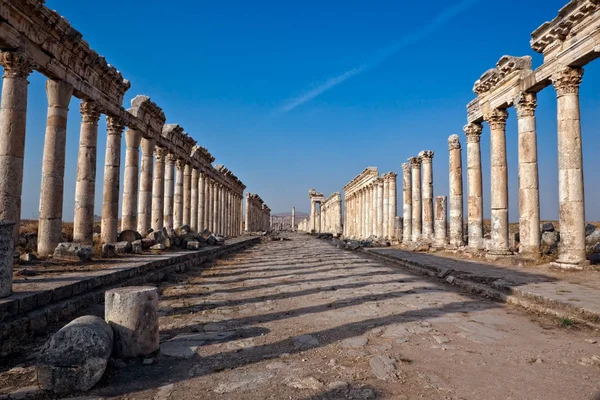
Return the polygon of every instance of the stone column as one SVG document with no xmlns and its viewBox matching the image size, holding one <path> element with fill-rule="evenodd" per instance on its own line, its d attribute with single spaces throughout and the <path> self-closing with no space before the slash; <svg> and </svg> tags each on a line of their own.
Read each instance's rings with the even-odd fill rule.
<svg viewBox="0 0 600 400">
<path fill-rule="evenodd" d="M 408 163 L 402 163 L 403 175 L 403 233 L 402 242 L 407 243 L 411 241 L 412 229 L 412 193 L 411 170 L 411 165 Z"/>
<path fill-rule="evenodd" d="M 389 203 L 389 180 L 383 177 L 383 229 L 382 238 L 387 239 L 389 231 L 389 210 L 390 212 Z"/>
<path fill-rule="evenodd" d="M 21 209 L 21 200 L 23 177 L 23 166 L 25 142 L 28 82 L 27 78 L 34 68 L 33 62 L 24 53 L 3 51 L 0 54 L 0 65 L 4 67 L 0 111 L 0 221 L 14 222 L 12 229 L 14 246 L 19 244 L 19 232 Z"/>
<path fill-rule="evenodd" d="M 213 222 L 212 231 L 217 234 L 220 233 L 218 228 L 219 220 L 219 185 L 218 183 L 214 182 L 213 185 L 213 197 L 212 195 L 213 201 Z"/>
<path fill-rule="evenodd" d="M 422 162 L 421 157 L 412 157 L 408 159 L 411 166 L 412 172 L 411 174 L 412 182 L 412 242 L 419 242 L 422 238 L 422 218 L 421 195 L 421 164 Z"/>
<path fill-rule="evenodd" d="M 245 200 L 245 230 L 248 232 L 250 232 L 250 206 L 249 195 L 250 194 L 246 193 Z"/>
<path fill-rule="evenodd" d="M 77 177 L 75 189 L 75 200 L 73 241 L 92 245 L 93 237 L 94 212 L 97 152 L 98 123 L 100 116 L 100 112 L 95 102 L 87 100 L 83 100 L 80 104 L 80 111 L 82 118 L 80 130 L 80 139 L 78 155 L 77 173 Z"/>
<path fill-rule="evenodd" d="M 174 225 L 175 230 L 183 225 L 183 214 L 184 208 L 183 199 L 184 195 L 183 191 L 184 187 L 184 177 L 185 161 L 179 158 L 176 162 L 176 177 L 175 182 L 174 205 L 174 211 L 173 215 Z"/>
<path fill-rule="evenodd" d="M 48 111 L 42 165 L 42 173 L 40 199 L 37 251 L 40 255 L 45 256 L 53 253 L 55 248 L 62 240 L 62 217 L 66 144 L 66 132 L 68 108 L 72 95 L 73 87 L 64 81 L 51 79 L 46 82 L 46 90 L 48 101 Z"/>
<path fill-rule="evenodd" d="M 207 193 L 206 195 L 207 199 L 206 222 L 206 227 L 209 231 L 213 232 L 213 228 L 214 216 L 213 212 L 214 200 L 214 181 L 208 177 L 207 182 Z"/>
<path fill-rule="evenodd" d="M 153 172 L 155 140 L 150 139 L 142 138 L 141 143 L 142 155 L 139 191 L 137 225 L 137 230 L 143 237 L 147 234 L 151 227 L 152 223 L 152 208 Z"/>
<path fill-rule="evenodd" d="M 376 182 L 377 198 L 377 235 L 380 239 L 384 237 L 383 223 L 384 197 L 383 193 L 384 191 L 383 181 L 379 178 Z"/>
<path fill-rule="evenodd" d="M 371 201 L 372 197 L 370 189 L 370 186 L 366 186 L 364 190 L 365 196 L 365 204 L 366 208 L 365 217 L 365 231 L 364 233 L 366 239 L 372 234 L 371 230 L 372 222 L 372 205 Z"/>
<path fill-rule="evenodd" d="M 447 200 L 446 196 L 436 196 L 435 217 L 435 238 L 433 243 L 434 247 L 440 248 L 444 248 L 447 243 Z"/>
<path fill-rule="evenodd" d="M 121 147 L 122 133 L 124 129 L 124 122 L 114 117 L 107 116 L 107 139 L 105 163 L 102 212 L 101 231 L 102 244 L 111 243 L 117 242 L 119 202 L 120 172 Z"/>
<path fill-rule="evenodd" d="M 455 134 L 448 137 L 449 153 L 449 198 L 450 208 L 449 235 L 449 244 L 452 249 L 464 246 L 463 233 L 463 196 L 462 173 L 462 165 L 461 146 L 459 136 Z"/>
<path fill-rule="evenodd" d="M 433 181 L 432 160 L 434 155 L 434 151 L 423 151 L 419 153 L 422 163 L 422 237 L 424 241 L 431 243 L 433 240 L 434 231 L 433 227 L 434 221 L 433 192 Z"/>
<path fill-rule="evenodd" d="M 165 179 L 165 160 L 168 155 L 167 149 L 155 147 L 154 153 L 156 157 L 156 161 L 154 165 L 154 178 L 152 190 L 152 229 L 155 231 L 161 230 L 164 225 L 164 201 Z"/>
<path fill-rule="evenodd" d="M 311 204 L 310 219 L 311 223 L 309 225 L 309 232 L 310 232 L 314 229 L 316 233 L 316 202 L 312 200 L 311 199 Z"/>
<path fill-rule="evenodd" d="M 388 204 L 389 208 L 388 215 L 388 238 L 391 239 L 395 237 L 395 225 L 397 210 L 397 206 L 396 184 L 396 180 L 397 174 L 393 173 L 388 173 L 389 187 L 389 197 Z"/>
<path fill-rule="evenodd" d="M 523 92 L 516 100 L 515 104 L 518 119 L 519 155 L 519 228 L 520 243 L 519 252 L 523 256 L 536 258 L 540 256 L 540 215 L 537 147 L 536 126 L 535 109 L 537 105 L 536 94 Z"/>
<path fill-rule="evenodd" d="M 206 181 L 204 173 L 199 172 L 198 179 L 198 189 L 199 193 L 198 206 L 198 233 L 206 228 L 205 210 L 206 198 L 206 193 L 205 188 L 206 184 L 205 181 Z"/>
<path fill-rule="evenodd" d="M 141 139 L 141 132 L 134 129 L 128 129 L 125 135 L 126 150 L 123 189 L 123 200 L 122 213 L 121 230 L 137 230 L 137 210 L 139 167 L 139 150 Z"/>
<path fill-rule="evenodd" d="M 505 131 L 508 112 L 503 109 L 495 109 L 485 116 L 486 121 L 490 127 L 491 188 L 491 242 L 489 253 L 496 255 L 506 255 L 510 254 L 508 236 L 508 179 L 506 145 L 506 136 Z"/>
<path fill-rule="evenodd" d="M 555 73 L 551 78 L 557 94 L 558 144 L 559 198 L 560 245 L 558 258 L 555 265 L 562 268 L 581 268 L 586 261 L 585 246 L 585 221 L 582 144 L 580 120 L 579 89 L 582 80 L 583 68 L 566 67 Z"/>
<path fill-rule="evenodd" d="M 191 224 L 191 187 L 192 173 L 192 169 L 191 165 L 186 163 L 184 167 L 183 184 L 183 224 L 190 226 Z"/>
<path fill-rule="evenodd" d="M 377 195 L 377 182 L 375 181 L 371 184 L 372 202 L 372 231 L 374 236 L 379 237 L 378 215 L 379 209 L 379 205 Z"/>
<path fill-rule="evenodd" d="M 321 233 L 321 204 L 322 203 L 318 202 L 319 208 L 317 214 L 317 219 L 316 224 L 318 231 L 317 229 L 317 233 Z"/>
<path fill-rule="evenodd" d="M 471 250 L 479 250 L 483 249 L 483 209 L 482 186 L 481 154 L 480 147 L 480 142 L 482 130 L 481 124 L 477 123 L 472 123 L 465 126 L 464 130 L 467 140 L 467 168 L 468 190 L 468 248 Z"/>
<path fill-rule="evenodd" d="M 198 206 L 199 194 L 198 190 L 199 184 L 199 170 L 193 167 L 191 175 L 191 190 L 190 213 L 190 226 L 192 230 L 198 232 L 199 230 L 199 224 L 198 226 L 199 216 Z"/>
<path fill-rule="evenodd" d="M 291 222 L 292 227 L 292 231 L 295 231 L 295 207 L 292 207 Z"/>
<path fill-rule="evenodd" d="M 168 229 L 174 229 L 174 189 L 175 181 L 174 172 L 176 160 L 175 154 L 169 153 L 166 159 L 165 172 L 164 201 L 164 226 Z"/>
<path fill-rule="evenodd" d="M 219 234 L 224 235 L 224 221 L 225 223 L 224 217 L 225 201 L 224 190 L 224 186 L 220 185 L 218 194 L 219 208 L 218 210 L 219 214 L 219 219 L 218 230 Z"/>
</svg>

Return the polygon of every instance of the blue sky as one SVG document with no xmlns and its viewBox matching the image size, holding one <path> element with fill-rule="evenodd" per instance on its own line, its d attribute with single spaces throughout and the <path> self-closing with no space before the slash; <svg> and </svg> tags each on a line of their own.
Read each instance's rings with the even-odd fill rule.
<svg viewBox="0 0 600 400">
<path fill-rule="evenodd" d="M 535 68 L 543 60 L 529 48 L 530 33 L 545 21 L 554 18 L 566 0 L 505 0 L 502 5 L 484 0 L 410 2 L 368 1 L 232 1 L 174 0 L 166 8 L 164 2 L 155 0 L 104 0 L 101 8 L 93 1 L 47 0 L 47 5 L 65 16 L 83 34 L 85 39 L 132 83 L 124 104 L 139 93 L 149 95 L 165 112 L 168 123 L 179 123 L 221 163 L 226 165 L 248 186 L 248 190 L 259 194 L 274 211 L 309 211 L 308 190 L 313 187 L 327 195 L 340 189 L 367 166 L 377 166 L 382 173 L 390 171 L 401 173 L 401 162 L 425 149 L 434 150 L 434 195 L 448 194 L 448 163 L 447 136 L 458 132 L 466 150 L 462 127 L 466 122 L 466 105 L 474 96 L 472 88 L 474 81 L 503 55 L 532 55 Z M 41 164 L 46 114 L 45 78 L 37 73 L 30 78 L 23 206 L 22 217 L 30 218 L 38 216 Z M 600 220 L 600 211 L 593 206 L 600 198 L 600 186 L 594 172 L 600 168 L 598 123 L 600 68 L 592 63 L 586 70 L 581 90 L 587 219 Z M 538 95 L 538 130 L 542 218 L 556 218 L 558 209 L 556 129 L 556 103 L 554 89 L 548 88 Z M 78 98 L 70 105 L 64 201 L 64 221 L 72 220 L 80 119 Z M 507 130 L 510 220 L 517 221 L 517 142 L 516 113 L 511 109 Z M 99 133 L 96 214 L 100 214 L 105 144 L 105 122 L 102 118 Z M 485 215 L 489 217 L 489 130 L 485 128 L 482 139 Z M 401 201 L 401 179 L 397 188 Z"/>
</svg>

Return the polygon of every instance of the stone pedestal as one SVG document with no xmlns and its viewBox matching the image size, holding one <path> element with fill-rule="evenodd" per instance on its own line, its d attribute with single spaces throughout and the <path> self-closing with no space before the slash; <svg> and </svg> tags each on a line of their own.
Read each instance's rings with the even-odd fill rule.
<svg viewBox="0 0 600 400">
<path fill-rule="evenodd" d="M 467 140 L 467 168 L 468 190 L 468 248 L 471 250 L 479 250 L 483 249 L 483 214 L 482 181 L 481 159 L 480 142 L 482 130 L 482 125 L 473 123 L 465 126 L 464 130 Z"/>
<path fill-rule="evenodd" d="M 107 117 L 107 139 L 105 163 L 102 212 L 101 233 L 102 243 L 113 243 L 117 242 L 118 222 L 119 196 L 120 175 L 121 143 L 124 124 L 121 120 L 111 117 Z"/>
<path fill-rule="evenodd" d="M 445 248 L 447 243 L 447 200 L 446 196 L 436 196 L 435 201 L 435 236 L 433 246 L 437 248 Z"/>
<path fill-rule="evenodd" d="M 460 140 L 458 135 L 452 135 L 448 138 L 449 152 L 449 212 L 450 216 L 449 227 L 449 247 L 454 248 L 458 248 L 464 245 L 463 232 L 463 194 L 462 171 L 462 166 L 461 147 Z"/>
<path fill-rule="evenodd" d="M 0 205 L 0 221 L 8 221 L 13 222 L 13 243 L 18 245 L 21 208 L 21 200 L 23 177 L 23 166 L 25 143 L 28 82 L 27 78 L 34 68 L 32 62 L 24 53 L 4 51 L 0 53 L 0 64 L 4 69 L 0 109 Z"/>
<path fill-rule="evenodd" d="M 97 146 L 98 124 L 100 113 L 98 108 L 95 102 L 83 100 L 80 104 L 80 111 L 82 118 L 80 133 L 80 141 L 78 154 L 77 175 L 77 179 L 75 189 L 75 200 L 73 240 L 76 242 L 91 244 L 93 240 L 94 211 L 97 155 Z"/>
<path fill-rule="evenodd" d="M 14 222 L 4 222 L 0 221 L 0 298 L 7 297 L 12 293 L 13 271 L 13 251 L 14 247 L 13 238 L 13 232 Z"/>
<path fill-rule="evenodd" d="M 402 242 L 407 243 L 411 241 L 412 231 L 412 192 L 411 169 L 411 165 L 408 163 L 402 163 L 403 175 L 403 229 Z"/>
<path fill-rule="evenodd" d="M 110 290 L 105 292 L 105 319 L 113 329 L 115 335 L 114 340 L 114 352 L 116 357 L 128 358 L 149 355 L 159 349 L 158 301 L 158 290 L 154 287 L 125 287 Z"/>
<path fill-rule="evenodd" d="M 141 132 L 129 128 L 125 135 L 126 149 L 123 189 L 123 198 L 122 213 L 121 230 L 137 230 L 138 196 L 139 186 L 139 149 L 141 141 Z"/>
<path fill-rule="evenodd" d="M 174 199 L 175 177 L 175 167 L 176 159 L 175 155 L 169 153 L 166 160 L 165 169 L 164 194 L 164 208 L 163 212 L 164 226 L 169 229 L 174 229 Z"/>
<path fill-rule="evenodd" d="M 434 155 L 434 151 L 423 151 L 419 153 L 422 163 L 422 210 L 423 214 L 422 219 L 422 239 L 427 242 L 431 243 L 433 241 L 434 227 L 434 216 L 433 193 L 433 179 L 432 160 Z"/>
<path fill-rule="evenodd" d="M 411 177 L 412 179 L 412 241 L 417 242 L 421 240 L 422 234 L 422 219 L 421 196 L 421 157 L 410 157 L 409 161 L 412 171 Z"/>
<path fill-rule="evenodd" d="M 57 245 L 62 241 L 62 218 L 64 183 L 65 156 L 66 150 L 66 134 L 68 107 L 72 96 L 73 87 L 64 81 L 51 79 L 46 82 L 46 89 L 48 101 L 48 112 L 42 164 L 42 173 L 40 199 L 37 251 L 39 255 L 46 256 L 52 254 Z"/>
<path fill-rule="evenodd" d="M 554 75 L 552 79 L 557 95 L 558 135 L 559 206 L 560 237 L 559 256 L 554 265 L 561 268 L 570 269 L 579 269 L 586 263 L 585 244 L 585 212 L 583 174 L 582 143 L 580 120 L 579 89 L 583 74 L 583 69 L 577 68 L 565 67 Z"/>
<path fill-rule="evenodd" d="M 140 176 L 139 195 L 137 225 L 137 231 L 144 236 L 148 232 L 152 225 L 153 172 L 154 156 L 155 140 L 150 140 L 143 137 L 141 141 L 142 156 Z"/>
<path fill-rule="evenodd" d="M 154 166 L 154 176 L 152 188 L 152 209 L 151 226 L 154 231 L 160 231 L 164 225 L 164 220 L 165 178 L 165 162 L 168 154 L 166 150 L 157 146 L 154 152 L 156 159 Z"/>
</svg>

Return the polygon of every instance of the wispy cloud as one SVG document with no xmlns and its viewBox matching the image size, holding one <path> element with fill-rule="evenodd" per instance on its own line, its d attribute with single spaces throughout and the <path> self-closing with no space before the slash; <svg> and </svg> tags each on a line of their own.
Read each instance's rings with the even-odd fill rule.
<svg viewBox="0 0 600 400">
<path fill-rule="evenodd" d="M 286 102 L 278 111 L 281 113 L 286 113 L 306 103 L 338 85 L 353 77 L 378 66 L 405 47 L 412 45 L 439 31 L 443 26 L 452 19 L 472 6 L 481 0 L 463 0 L 447 8 L 427 23 L 394 43 L 377 51 L 375 54 L 359 66 L 346 71 L 343 73 L 328 79 L 323 83 L 312 89 Z"/>
</svg>

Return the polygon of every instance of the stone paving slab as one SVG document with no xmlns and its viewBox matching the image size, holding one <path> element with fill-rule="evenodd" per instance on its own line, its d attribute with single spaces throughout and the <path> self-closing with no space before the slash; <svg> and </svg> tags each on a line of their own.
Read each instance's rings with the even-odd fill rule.
<svg viewBox="0 0 600 400">
<path fill-rule="evenodd" d="M 369 253 L 418 266 L 433 271 L 439 277 L 452 277 L 487 285 L 494 289 L 503 291 L 566 312 L 576 313 L 579 317 L 595 323 L 600 322 L 600 289 L 598 279 L 588 280 L 582 282 L 578 279 L 573 279 L 579 273 L 573 272 L 558 273 L 547 270 L 549 266 L 538 266 L 534 268 L 522 268 L 503 266 L 479 261 L 459 260 L 437 255 L 411 252 L 398 249 L 386 248 L 363 249 Z M 598 273 L 590 272 L 596 277 Z"/>
</svg>

